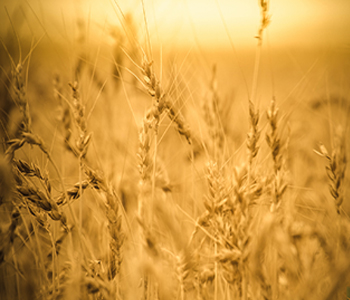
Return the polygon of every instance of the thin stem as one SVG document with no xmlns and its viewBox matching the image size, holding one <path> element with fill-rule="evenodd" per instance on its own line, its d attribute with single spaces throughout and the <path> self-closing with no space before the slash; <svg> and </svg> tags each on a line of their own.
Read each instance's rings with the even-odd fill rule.
<svg viewBox="0 0 350 300">
<path fill-rule="evenodd" d="M 156 124 L 154 129 L 155 141 L 153 162 L 152 187 L 152 199 L 150 222 L 151 222 L 150 226 L 152 227 L 152 220 L 153 216 L 152 215 L 154 208 L 155 195 L 156 179 L 156 168 L 158 145 L 158 124 Z"/>
<path fill-rule="evenodd" d="M 242 299 L 246 300 L 247 298 L 248 300 L 247 291 L 248 287 L 247 274 L 247 270 L 244 264 L 242 263 L 242 293 Z"/>
<path fill-rule="evenodd" d="M 143 14 L 145 26 L 147 41 L 148 50 L 150 57 L 151 55 L 151 60 L 153 59 L 152 54 L 152 46 L 151 44 L 149 31 L 147 19 L 145 8 L 144 0 L 141 0 L 142 4 Z"/>
<path fill-rule="evenodd" d="M 251 100 L 255 105 L 256 99 L 257 89 L 258 83 L 258 79 L 260 64 L 261 56 L 262 40 L 259 40 L 256 50 L 255 57 L 254 71 L 253 75 L 253 79 L 251 95 Z"/>
<path fill-rule="evenodd" d="M 82 231 L 82 227 L 83 209 L 83 197 L 82 180 L 82 164 L 83 164 L 81 156 L 79 158 L 79 192 L 80 196 L 79 209 L 79 227 L 81 233 Z"/>
<path fill-rule="evenodd" d="M 183 278 L 181 275 L 180 284 L 180 298 L 181 300 L 185 300 L 185 296 L 184 283 Z"/>
<path fill-rule="evenodd" d="M 19 271 L 16 255 L 15 250 L 13 244 L 11 248 L 12 250 L 13 262 L 16 269 L 16 281 L 17 295 L 19 300 L 21 299 L 20 288 L 19 276 L 18 271 L 19 273 L 18 269 Z"/>
<path fill-rule="evenodd" d="M 215 273 L 214 290 L 214 300 L 217 300 L 218 298 L 218 263 L 216 259 L 215 261 L 214 267 L 215 269 Z M 218 246 L 216 241 L 215 243 L 214 256 L 217 257 L 218 251 L 217 246 Z"/>
</svg>

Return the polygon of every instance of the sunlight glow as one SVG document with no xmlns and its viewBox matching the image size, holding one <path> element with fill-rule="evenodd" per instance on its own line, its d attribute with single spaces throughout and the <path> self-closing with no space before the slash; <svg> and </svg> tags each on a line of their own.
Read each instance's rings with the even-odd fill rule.
<svg viewBox="0 0 350 300">
<path fill-rule="evenodd" d="M 230 37 L 235 44 L 242 47 L 256 44 L 254 37 L 258 30 L 260 19 L 258 0 L 248 0 L 244 1 L 230 0 L 144 0 L 148 23 L 153 43 L 171 46 L 186 47 L 196 45 L 212 48 L 229 47 L 229 39 L 224 28 L 227 27 Z M 350 25 L 348 14 L 350 10 L 350 1 L 345 0 L 329 1 L 303 0 L 285 1 L 280 0 L 270 2 L 271 24 L 268 28 L 269 39 L 277 46 L 286 44 L 303 45 L 337 44 L 344 45 L 350 43 L 350 36 L 348 32 Z M 32 15 L 31 10 L 36 11 L 37 17 L 33 17 L 33 23 L 38 23 L 36 19 L 40 19 L 43 26 L 61 33 L 74 23 L 79 15 L 85 19 L 89 20 L 91 33 L 97 28 L 103 29 L 111 25 L 120 25 L 120 13 L 115 2 L 119 5 L 124 13 L 129 13 L 133 16 L 135 24 L 138 28 L 143 28 L 141 35 L 145 34 L 141 0 L 120 1 L 114 0 L 58 1 L 54 0 L 40 1 L 16 1 L 4 0 L 3 5 L 12 13 L 20 3 L 28 12 L 28 16 Z M 3 9 L 0 18 L 7 18 Z"/>
</svg>

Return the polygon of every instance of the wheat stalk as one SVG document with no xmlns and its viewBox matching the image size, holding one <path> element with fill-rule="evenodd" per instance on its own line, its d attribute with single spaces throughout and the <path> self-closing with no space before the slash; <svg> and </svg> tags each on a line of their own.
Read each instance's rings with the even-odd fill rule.
<svg viewBox="0 0 350 300">
<path fill-rule="evenodd" d="M 314 152 L 323 157 L 327 160 L 328 164 L 326 167 L 327 175 L 329 179 L 329 188 L 331 195 L 334 200 L 335 207 L 339 215 L 340 213 L 344 197 L 343 194 L 345 174 L 347 162 L 347 158 L 345 148 L 345 140 L 341 128 L 337 133 L 333 149 L 330 155 L 326 147 L 322 144 L 320 144 L 319 151 L 314 150 Z"/>
<path fill-rule="evenodd" d="M 274 96 L 270 103 L 270 105 L 267 111 L 267 117 L 270 127 L 270 131 L 266 133 L 266 140 L 269 147 L 271 151 L 272 157 L 274 164 L 274 178 L 272 191 L 273 193 L 273 198 L 270 209 L 271 211 L 275 211 L 280 207 L 281 203 L 281 199 L 287 188 L 287 184 L 285 181 L 285 162 L 283 153 L 285 149 L 282 141 L 278 134 L 278 114 L 279 110 L 276 106 L 276 102 Z"/>
</svg>

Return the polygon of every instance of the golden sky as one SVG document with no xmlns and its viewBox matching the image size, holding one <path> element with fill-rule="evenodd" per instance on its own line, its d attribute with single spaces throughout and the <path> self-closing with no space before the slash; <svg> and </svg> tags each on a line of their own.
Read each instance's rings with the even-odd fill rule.
<svg viewBox="0 0 350 300">
<path fill-rule="evenodd" d="M 185 46 L 199 44 L 203 47 L 230 47 L 229 36 L 237 47 L 256 44 L 254 37 L 258 30 L 260 15 L 257 0 L 144 0 L 147 16 L 148 26 L 154 43 L 171 46 Z M 293 45 L 298 46 L 307 45 L 331 45 L 349 47 L 350 43 L 350 0 L 272 0 L 270 4 L 271 24 L 268 29 L 268 38 L 272 45 Z M 100 29 L 119 23 L 118 11 L 114 0 L 1 0 L 0 19 L 7 20 L 5 6 L 11 16 L 15 8 L 22 5 L 28 27 L 32 32 L 37 33 L 36 26 L 45 27 L 49 35 L 61 35 L 68 34 L 78 15 L 90 21 L 90 32 L 96 32 Z M 132 13 L 138 28 L 144 28 L 144 24 L 141 0 L 116 0 L 119 4 L 124 13 Z"/>
</svg>

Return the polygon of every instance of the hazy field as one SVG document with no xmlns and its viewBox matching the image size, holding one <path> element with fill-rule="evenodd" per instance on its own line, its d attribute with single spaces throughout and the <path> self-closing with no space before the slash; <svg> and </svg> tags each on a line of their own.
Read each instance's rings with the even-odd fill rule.
<svg viewBox="0 0 350 300">
<path fill-rule="evenodd" d="M 56 9 L 44 3 L 18 1 L 1 8 L 5 26 L 1 29 L 0 136 L 0 299 L 301 299 L 346 299 L 350 297 L 350 196 L 347 162 L 349 154 L 350 78 L 350 38 L 335 31 L 334 39 L 299 42 L 292 36 L 289 42 L 281 41 L 273 22 L 269 23 L 270 12 L 266 1 L 256 1 L 254 11 L 258 12 L 254 26 L 246 27 L 249 43 L 234 38 L 235 27 L 230 33 L 234 47 L 227 41 L 215 43 L 215 26 L 211 36 L 205 37 L 198 27 L 197 32 L 189 26 L 183 44 L 176 24 L 161 18 L 153 25 L 151 9 L 143 13 L 141 0 L 135 10 L 123 11 L 123 1 L 109 3 L 118 21 L 114 24 L 93 17 L 98 11 L 88 11 L 83 2 L 76 2 L 76 13 Z M 178 13 L 178 5 L 153 2 L 155 10 Z M 144 17 L 150 22 L 147 31 Z M 310 30 L 305 27 L 305 38 Z M 163 35 L 166 28 L 170 36 Z"/>
</svg>

